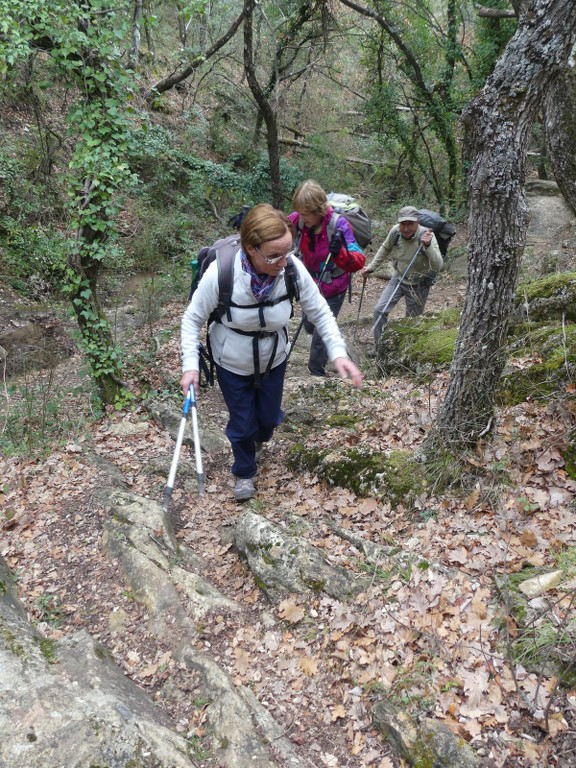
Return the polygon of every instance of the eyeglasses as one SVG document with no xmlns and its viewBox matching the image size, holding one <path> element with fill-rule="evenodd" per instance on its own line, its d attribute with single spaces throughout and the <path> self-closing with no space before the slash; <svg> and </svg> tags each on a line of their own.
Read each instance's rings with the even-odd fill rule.
<svg viewBox="0 0 576 768">
<path fill-rule="evenodd" d="M 292 249 L 283 255 L 271 257 L 265 256 L 259 248 L 255 247 L 261 257 L 266 263 L 270 265 L 274 265 L 285 259 L 289 259 L 290 257 L 295 255 L 296 250 Z"/>
</svg>

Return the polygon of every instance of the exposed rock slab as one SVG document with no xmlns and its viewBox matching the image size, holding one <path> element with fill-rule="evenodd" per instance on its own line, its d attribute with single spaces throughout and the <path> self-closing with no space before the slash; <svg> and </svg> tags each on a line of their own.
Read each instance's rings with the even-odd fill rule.
<svg viewBox="0 0 576 768">
<path fill-rule="evenodd" d="M 249 566 L 261 588 L 270 593 L 306 592 L 311 591 L 324 592 L 337 599 L 345 600 L 360 590 L 364 584 L 363 580 L 357 579 L 343 568 L 330 565 L 316 548 L 304 540 L 250 510 L 238 522 L 235 532 L 235 544 L 247 559 Z"/>
<path fill-rule="evenodd" d="M 174 624 L 182 631 L 194 633 L 196 622 L 212 610 L 239 610 L 239 606 L 223 595 L 191 568 L 208 571 L 206 563 L 183 547 L 178 546 L 168 517 L 158 502 L 119 490 L 111 490 L 106 503 L 110 516 L 105 526 L 103 544 L 112 557 L 120 561 L 127 580 L 137 599 L 145 605 L 148 611 L 151 631 L 159 639 L 174 634 Z"/>
<path fill-rule="evenodd" d="M 435 768 L 480 768 L 480 760 L 465 741 L 440 722 L 427 718 L 420 724 L 415 723 L 409 715 L 397 709 L 389 701 L 381 700 L 376 702 L 372 710 L 373 720 L 388 741 L 392 743 L 396 752 L 408 761 L 410 765 L 429 765 Z"/>
<path fill-rule="evenodd" d="M 189 667 L 196 669 L 202 676 L 205 689 L 211 700 L 205 711 L 212 735 L 214 747 L 220 752 L 227 768 L 244 768 L 249 765 L 258 768 L 274 768 L 277 764 L 275 755 L 282 759 L 282 766 L 298 768 L 311 765 L 308 761 L 302 762 L 295 753 L 292 743 L 286 738 L 282 729 L 248 687 L 235 685 L 230 676 L 208 657 L 195 654 L 186 649 L 182 654 L 183 659 Z"/>
<path fill-rule="evenodd" d="M 10 585 L 10 574 L 4 561 L 0 558 L 0 734 L 0 767 L 5 768 L 84 768 L 88 766 L 105 765 L 111 768 L 128 768 L 136 763 L 143 768 L 191 768 L 194 764 L 189 757 L 187 741 L 173 730 L 173 723 L 109 658 L 103 647 L 97 645 L 84 630 L 56 643 L 48 641 L 29 624 L 24 610 Z"/>
</svg>

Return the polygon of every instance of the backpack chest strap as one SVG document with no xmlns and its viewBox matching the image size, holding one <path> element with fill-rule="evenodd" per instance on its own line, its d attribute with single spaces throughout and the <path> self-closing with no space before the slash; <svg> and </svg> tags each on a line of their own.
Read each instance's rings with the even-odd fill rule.
<svg viewBox="0 0 576 768">
<path fill-rule="evenodd" d="M 253 362 L 254 368 L 254 384 L 255 388 L 261 388 L 261 379 L 269 374 L 277 352 L 280 331 L 246 331 L 239 329 L 231 328 L 229 329 L 243 336 L 252 337 Z M 259 340 L 270 337 L 275 337 L 273 346 L 268 363 L 263 374 L 260 369 Z M 288 338 L 286 328 L 283 329 L 287 341 Z"/>
<path fill-rule="evenodd" d="M 282 302 L 287 300 L 291 301 L 291 297 L 287 294 L 284 295 L 275 299 L 271 299 L 252 304 L 243 305 L 232 302 L 229 303 L 227 311 L 227 319 L 230 323 L 232 319 L 230 308 L 233 307 L 237 309 L 258 309 L 258 318 L 260 327 L 264 328 L 266 325 L 264 314 L 265 307 L 273 307 Z M 252 335 L 252 332 L 246 332 L 247 335 Z M 238 329 L 233 328 L 231 329 L 240 332 Z"/>
</svg>

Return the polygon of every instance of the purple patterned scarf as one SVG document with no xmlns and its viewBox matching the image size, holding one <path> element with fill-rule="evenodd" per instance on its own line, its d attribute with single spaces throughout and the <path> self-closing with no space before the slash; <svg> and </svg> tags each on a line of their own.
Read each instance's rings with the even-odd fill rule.
<svg viewBox="0 0 576 768">
<path fill-rule="evenodd" d="M 242 250 L 241 257 L 242 269 L 249 274 L 251 278 L 251 289 L 255 299 L 259 302 L 267 300 L 271 294 L 276 280 L 275 276 L 263 274 L 258 274 L 254 269 L 247 255 Z"/>
</svg>

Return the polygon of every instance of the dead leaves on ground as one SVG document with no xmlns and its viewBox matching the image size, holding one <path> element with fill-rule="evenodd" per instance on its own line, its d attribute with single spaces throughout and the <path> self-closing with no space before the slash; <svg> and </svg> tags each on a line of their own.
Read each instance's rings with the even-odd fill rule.
<svg viewBox="0 0 576 768">
<path fill-rule="evenodd" d="M 469 743 L 490 744 L 498 761 L 530 766 L 545 758 L 548 743 L 568 727 L 563 715 L 551 705 L 556 679 L 539 678 L 519 665 L 509 665 L 497 628 L 503 620 L 493 587 L 493 574 L 553 563 L 557 549 L 576 546 L 575 486 L 565 471 L 559 423 L 568 428 L 574 412 L 559 413 L 560 406 L 526 403 L 500 412 L 496 436 L 469 459 L 481 471 L 479 481 L 462 494 L 424 495 L 412 505 L 396 507 L 331 486 L 312 475 L 290 473 L 284 463 L 290 437 L 278 429 L 272 457 L 265 458 L 258 479 L 258 501 L 264 514 L 284 527 L 294 512 L 309 525 L 308 539 L 334 564 L 370 576 L 370 586 L 349 604 L 321 595 L 290 595 L 271 606 L 255 584 L 247 567 L 224 534 L 242 513 L 232 500 L 228 456 L 206 466 L 207 492 L 200 509 L 189 504 L 189 490 L 179 482 L 172 499 L 182 518 L 177 538 L 209 561 L 214 584 L 244 607 L 242 616 L 219 616 L 198 631 L 198 651 L 212 653 L 238 684 L 250 686 L 292 737 L 318 765 L 398 767 L 370 723 L 370 705 L 379 696 L 391 696 L 406 710 L 440 719 Z M 87 457 L 91 450 L 117 465 L 133 492 L 160 500 L 165 478 L 146 473 L 147 463 L 160 456 L 170 460 L 174 444 L 155 423 L 123 440 L 110 427 L 116 421 L 141 421 L 146 415 L 135 411 L 116 415 L 95 425 L 89 438 L 72 438 L 43 461 L 3 459 L 0 489 L 1 553 L 19 576 L 18 588 L 32 616 L 39 616 L 38 599 L 59 608 L 61 625 L 45 627 L 55 635 L 85 627 L 105 641 L 126 672 L 171 711 L 183 731 L 205 733 L 205 709 L 192 701 L 196 680 L 172 656 L 172 649 L 157 646 L 146 630 L 146 617 L 100 548 L 101 512 L 90 496 L 100 477 Z M 370 382 L 352 398 L 358 420 L 353 429 L 329 429 L 309 437 L 319 448 L 360 444 L 375 451 L 418 449 L 447 383 L 444 373 L 424 389 L 396 379 Z M 348 541 L 338 536 L 327 521 L 375 544 L 399 544 L 406 557 L 401 561 L 372 563 Z M 203 408 L 220 408 L 217 390 L 203 393 L 199 404 L 200 429 Z M 172 680 L 192 695 L 170 697 Z M 525 738 L 528 728 L 539 729 L 540 737 Z M 518 630 L 508 621 L 507 632 Z"/>
</svg>

